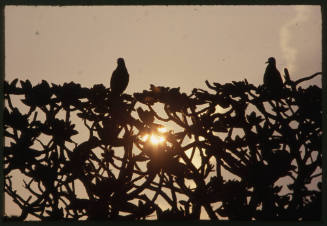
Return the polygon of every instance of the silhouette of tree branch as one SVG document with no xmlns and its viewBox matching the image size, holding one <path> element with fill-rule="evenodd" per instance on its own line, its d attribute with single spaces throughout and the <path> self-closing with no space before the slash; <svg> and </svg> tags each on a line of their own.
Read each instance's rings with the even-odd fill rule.
<svg viewBox="0 0 327 226">
<path fill-rule="evenodd" d="M 295 84 L 296 85 L 297 85 L 305 81 L 311 80 L 312 79 L 319 75 L 322 75 L 322 72 L 318 72 L 316 73 L 312 74 L 314 75 L 309 76 L 299 79 L 293 83 Z"/>
<path fill-rule="evenodd" d="M 249 84 L 247 80 L 222 84 L 205 82 L 210 91 L 195 88 L 190 95 L 182 94 L 179 89 L 152 85 L 141 93 L 113 95 L 110 90 L 102 85 L 95 85 L 91 88 L 85 88 L 72 82 L 61 85 L 49 84 L 45 81 L 33 86 L 29 80 L 18 83 L 18 79 L 4 84 L 4 94 L 6 106 L 4 112 L 4 132 L 6 141 L 4 151 L 5 192 L 22 211 L 20 216 L 5 216 L 6 221 L 23 221 L 32 216 L 42 221 L 56 220 L 155 219 L 200 219 L 202 207 L 210 219 L 251 220 L 319 220 L 321 216 L 321 200 L 322 154 L 321 145 L 322 129 L 321 88 L 312 85 L 305 88 L 297 86 L 316 77 L 319 73 L 292 81 L 286 68 L 285 73 L 286 82 L 278 95 L 273 97 L 262 87 Z M 14 176 L 23 183 L 24 187 L 17 187 L 12 181 Z M 15 106 L 13 98 L 21 98 L 21 103 Z M 161 106 L 162 111 L 156 110 L 155 105 Z M 158 130 L 165 127 L 164 132 Z"/>
</svg>

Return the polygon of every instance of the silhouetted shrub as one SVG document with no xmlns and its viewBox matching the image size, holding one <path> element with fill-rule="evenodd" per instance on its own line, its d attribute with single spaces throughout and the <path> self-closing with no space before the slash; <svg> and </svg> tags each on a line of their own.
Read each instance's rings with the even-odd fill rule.
<svg viewBox="0 0 327 226">
<path fill-rule="evenodd" d="M 4 132 L 5 136 L 4 159 L 5 191 L 20 208 L 22 212 L 20 216 L 4 218 L 8 220 L 25 220 L 28 215 L 41 220 L 120 219 L 200 219 L 201 207 L 211 219 L 252 220 L 319 220 L 321 213 L 321 172 L 322 152 L 321 141 L 322 131 L 321 88 L 314 86 L 304 88 L 298 87 L 299 83 L 313 77 L 298 81 L 287 81 L 277 98 L 267 95 L 263 86 L 256 87 L 245 81 L 223 84 L 206 82 L 209 90 L 194 89 L 191 94 L 181 93 L 179 89 L 151 85 L 151 89 L 132 95 L 124 94 L 114 100 L 109 89 L 100 84 L 85 89 L 78 84 L 49 85 L 45 80 L 33 87 L 29 81 L 20 81 L 21 87 L 17 86 L 18 79 L 4 85 L 5 108 L 4 113 Z M 24 187 L 14 187 L 14 179 L 24 183 Z M 24 98 L 15 105 L 11 99 Z M 20 110 L 23 105 L 27 112 Z"/>
</svg>

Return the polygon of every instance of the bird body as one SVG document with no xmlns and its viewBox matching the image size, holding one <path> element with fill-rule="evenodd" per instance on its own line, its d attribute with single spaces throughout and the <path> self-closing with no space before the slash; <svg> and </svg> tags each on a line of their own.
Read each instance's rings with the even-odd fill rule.
<svg viewBox="0 0 327 226">
<path fill-rule="evenodd" d="M 266 63 L 268 63 L 267 67 L 264 74 L 264 86 L 270 91 L 274 93 L 279 92 L 280 92 L 280 90 L 283 86 L 283 82 L 280 73 L 276 67 L 276 62 L 275 58 L 271 57 L 270 57 Z"/>
<path fill-rule="evenodd" d="M 127 69 L 125 65 L 125 62 L 123 58 L 118 58 L 117 61 L 117 68 L 113 71 L 110 83 L 111 92 L 116 95 L 119 95 L 123 93 L 127 87 L 129 80 L 129 75 Z"/>
</svg>

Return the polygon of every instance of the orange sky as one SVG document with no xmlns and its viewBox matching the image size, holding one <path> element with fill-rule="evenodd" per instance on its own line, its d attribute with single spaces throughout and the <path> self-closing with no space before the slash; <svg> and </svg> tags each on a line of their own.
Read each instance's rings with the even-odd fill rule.
<svg viewBox="0 0 327 226">
<path fill-rule="evenodd" d="M 189 92 L 194 88 L 205 88 L 205 80 L 223 83 L 247 78 L 250 83 L 261 84 L 267 58 L 273 55 L 277 60 L 277 66 L 281 72 L 287 66 L 293 78 L 309 75 L 321 70 L 321 12 L 319 6 L 92 6 L 46 7 L 36 6 L 6 6 L 5 11 L 5 53 L 6 79 L 11 80 L 15 78 L 32 80 L 35 85 L 43 79 L 55 83 L 61 83 L 73 81 L 89 87 L 101 83 L 107 86 L 118 57 L 124 57 L 131 77 L 127 92 L 131 93 L 148 89 L 151 84 L 175 87 L 180 86 L 183 91 Z"/>
</svg>

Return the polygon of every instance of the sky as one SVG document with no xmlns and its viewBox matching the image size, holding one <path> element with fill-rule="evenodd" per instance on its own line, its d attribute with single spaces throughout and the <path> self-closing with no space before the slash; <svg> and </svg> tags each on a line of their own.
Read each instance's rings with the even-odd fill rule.
<svg viewBox="0 0 327 226">
<path fill-rule="evenodd" d="M 59 84 L 72 81 L 91 88 L 95 84 L 103 84 L 108 87 L 112 72 L 116 67 L 116 58 L 123 57 L 130 75 L 130 82 L 126 92 L 131 94 L 149 88 L 150 84 L 173 87 L 180 87 L 184 92 L 189 92 L 194 88 L 205 88 L 205 81 L 224 83 L 246 79 L 256 85 L 262 84 L 263 75 L 268 57 L 276 57 L 278 69 L 282 72 L 284 67 L 288 68 L 293 79 L 312 74 L 321 70 L 321 12 L 319 6 L 70 6 L 66 7 L 32 6 L 5 6 L 5 78 L 9 81 L 18 78 L 23 80 L 30 79 L 34 85 L 44 80 Z M 321 83 L 321 77 L 316 82 Z"/>
<path fill-rule="evenodd" d="M 34 85 L 44 80 L 50 83 L 61 84 L 72 81 L 91 88 L 94 84 L 103 84 L 108 88 L 112 71 L 117 67 L 116 58 L 123 57 L 130 75 L 130 81 L 126 92 L 130 94 L 148 89 L 151 83 L 159 86 L 180 87 L 182 91 L 190 93 L 193 88 L 205 88 L 205 80 L 222 83 L 247 79 L 249 83 L 257 85 L 262 84 L 267 59 L 272 56 L 276 58 L 278 68 L 282 73 L 284 67 L 288 67 L 292 80 L 313 74 L 322 70 L 321 22 L 321 11 L 319 6 L 79 6 L 58 7 L 30 6 L 5 6 L 5 80 L 10 81 L 16 78 L 23 80 L 29 79 Z M 7 213 L 18 214 L 16 206 L 8 205 Z M 321 86 L 321 77 L 317 76 L 313 83 Z"/>
</svg>

